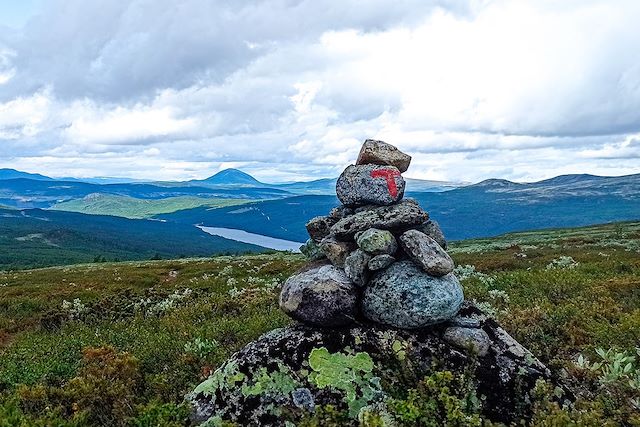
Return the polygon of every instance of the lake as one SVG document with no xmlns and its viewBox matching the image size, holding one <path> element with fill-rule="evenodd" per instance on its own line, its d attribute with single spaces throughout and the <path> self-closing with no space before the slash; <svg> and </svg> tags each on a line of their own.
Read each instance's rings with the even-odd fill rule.
<svg viewBox="0 0 640 427">
<path fill-rule="evenodd" d="M 243 230 L 217 227 L 197 226 L 203 231 L 209 234 L 218 236 L 246 243 L 254 244 L 260 246 L 271 249 L 287 251 L 299 252 L 299 248 L 303 243 L 270 237 L 258 234 L 250 233 Z"/>
</svg>

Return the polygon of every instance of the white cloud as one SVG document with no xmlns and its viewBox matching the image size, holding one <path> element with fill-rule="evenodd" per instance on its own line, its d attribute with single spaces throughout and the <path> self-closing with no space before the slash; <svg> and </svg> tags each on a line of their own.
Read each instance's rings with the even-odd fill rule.
<svg viewBox="0 0 640 427">
<path fill-rule="evenodd" d="M 18 139 L 31 137 L 36 135 L 43 130 L 43 125 L 50 115 L 51 101 L 46 91 L 42 91 L 34 94 L 28 97 L 19 97 L 4 103 L 0 103 L 0 139 Z"/>
<path fill-rule="evenodd" d="M 638 134 L 626 136 L 621 142 L 609 143 L 595 149 L 585 150 L 580 153 L 580 157 L 584 159 L 618 159 L 625 160 L 640 159 L 640 133 Z"/>
<path fill-rule="evenodd" d="M 55 0 L 20 32 L 1 35 L 0 71 L 0 162 L 56 175 L 127 175 L 157 179 L 204 177 L 227 165 L 238 165 L 262 179 L 285 180 L 334 176 L 355 158 L 362 139 L 375 137 L 389 141 L 415 156 L 408 176 L 436 179 L 473 181 L 490 177 L 532 180 L 570 172 L 613 174 L 638 172 L 638 134 L 640 130 L 640 56 L 633 54 L 640 43 L 640 3 L 633 1 L 431 1 L 408 0 L 396 2 L 319 1 L 226 3 L 190 0 L 178 4 L 165 0 L 151 6 L 147 0 L 83 2 L 79 0 Z"/>
<path fill-rule="evenodd" d="M 153 108 L 137 105 L 132 108 L 118 107 L 105 111 L 89 103 L 84 102 L 79 105 L 74 105 L 67 114 L 71 115 L 70 120 L 70 125 L 64 132 L 66 137 L 74 143 L 121 144 L 138 144 L 142 141 L 156 141 L 160 138 L 170 138 L 177 135 L 182 135 L 195 128 L 197 124 L 196 120 L 192 118 L 175 118 L 175 112 L 169 107 Z"/>
<path fill-rule="evenodd" d="M 15 52 L 9 49 L 0 46 L 0 85 L 6 84 L 10 80 L 15 76 L 16 71 L 12 64 L 12 59 L 15 55 Z"/>
</svg>

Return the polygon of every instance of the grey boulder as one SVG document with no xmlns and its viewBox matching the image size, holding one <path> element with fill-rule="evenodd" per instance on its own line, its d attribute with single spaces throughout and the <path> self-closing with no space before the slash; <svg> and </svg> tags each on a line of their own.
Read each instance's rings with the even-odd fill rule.
<svg viewBox="0 0 640 427">
<path fill-rule="evenodd" d="M 423 224 L 419 227 L 417 229 L 435 240 L 443 249 L 447 250 L 447 243 L 443 233 L 438 223 L 434 220 L 430 219 Z"/>
<path fill-rule="evenodd" d="M 419 231 L 415 230 L 408 230 L 399 237 L 400 244 L 407 256 L 422 268 L 427 273 L 433 276 L 440 277 L 448 274 L 452 272 L 454 268 L 454 263 L 450 256 L 440 246 L 434 239 Z"/>
<path fill-rule="evenodd" d="M 337 408 L 345 408 L 346 393 L 319 387 L 308 373 L 310 353 L 315 349 L 326 348 L 331 352 L 353 354 L 363 352 L 370 356 L 377 371 L 392 384 L 405 384 L 409 387 L 415 387 L 419 381 L 435 372 L 447 370 L 459 375 L 471 372 L 477 373 L 472 385 L 475 395 L 484 397 L 477 401 L 477 410 L 486 418 L 499 425 L 514 425 L 523 417 L 531 417 L 535 407 L 535 387 L 538 380 L 544 380 L 567 391 L 561 382 L 534 356 L 507 334 L 502 331 L 493 319 L 483 317 L 479 328 L 490 337 L 490 349 L 485 357 L 481 358 L 450 344 L 443 337 L 441 328 L 428 328 L 413 330 L 392 329 L 373 324 L 353 325 L 347 328 L 319 328 L 297 325 L 271 331 L 249 344 L 233 355 L 209 378 L 185 397 L 191 408 L 192 423 L 214 425 L 222 419 L 239 426 L 281 426 L 285 424 L 282 414 L 291 414 L 290 422 L 297 425 L 315 408 L 331 405 Z M 266 378 L 283 378 L 290 387 L 263 387 Z M 404 363 L 412 369 L 398 369 L 397 343 L 403 343 Z M 470 316 L 482 316 L 480 311 L 472 305 L 465 305 L 460 310 Z M 514 345 L 523 351 L 513 352 Z M 261 393 L 246 393 L 258 389 Z M 385 399 L 388 394 L 381 394 L 380 398 Z M 356 421 L 344 424 L 358 425 Z"/>
<path fill-rule="evenodd" d="M 331 221 L 336 222 L 339 220 L 351 215 L 354 213 L 353 209 L 349 208 L 345 206 L 342 205 L 337 207 L 332 208 L 328 216 Z"/>
<path fill-rule="evenodd" d="M 315 261 L 326 257 L 321 248 L 313 239 L 309 239 L 299 248 L 301 253 L 307 257 L 311 261 Z"/>
<path fill-rule="evenodd" d="M 403 198 L 405 186 L 405 182 L 398 169 L 392 166 L 368 165 L 350 165 L 343 172 L 338 179 L 336 185 L 336 193 L 339 200 L 346 206 L 358 206 L 370 204 L 383 205 L 389 205 L 397 202 Z"/>
<path fill-rule="evenodd" d="M 405 172 L 408 168 L 412 157 L 402 152 L 393 145 L 377 140 L 367 139 L 364 143 L 360 151 L 356 164 L 359 165 L 368 164 L 387 165 L 396 167 L 401 172 Z"/>
<path fill-rule="evenodd" d="M 443 335 L 444 340 L 450 344 L 462 349 L 470 351 L 480 357 L 486 356 L 491 346 L 491 341 L 486 332 L 478 327 L 473 328 L 453 326 L 446 329 Z"/>
<path fill-rule="evenodd" d="M 360 249 L 372 255 L 377 255 L 386 254 L 391 255 L 396 252 L 398 246 L 395 238 L 390 231 L 371 228 L 357 235 L 356 243 Z"/>
<path fill-rule="evenodd" d="M 315 264 L 290 277 L 283 286 L 279 299 L 280 308 L 291 317 L 305 323 L 316 326 L 342 326 L 352 322 L 356 312 L 356 289 L 343 270 L 329 264 Z"/>
<path fill-rule="evenodd" d="M 330 230 L 332 226 L 336 221 L 331 218 L 327 216 L 317 216 L 308 221 L 306 225 L 306 228 L 310 237 L 317 242 L 319 242 L 324 238 L 330 234 Z"/>
<path fill-rule="evenodd" d="M 368 263 L 368 267 L 370 271 L 375 271 L 380 270 L 386 268 L 392 264 L 396 261 L 394 257 L 390 255 L 386 254 L 378 255 L 370 259 Z"/>
<path fill-rule="evenodd" d="M 369 275 L 368 268 L 368 263 L 371 258 L 371 256 L 359 249 L 357 249 L 350 254 L 346 259 L 344 265 L 344 270 L 348 278 L 358 286 L 361 287 L 365 286 L 368 280 Z"/>
<path fill-rule="evenodd" d="M 415 329 L 446 321 L 456 315 L 463 301 L 463 291 L 456 277 L 452 274 L 441 277 L 434 277 L 427 274 L 411 261 L 403 261 L 394 263 L 386 269 L 375 273 L 365 289 L 362 300 L 362 311 L 365 317 L 375 322 L 394 327 L 406 329 Z"/>
<path fill-rule="evenodd" d="M 421 224 L 430 219 L 428 215 L 414 200 L 404 200 L 399 203 L 389 206 L 383 206 L 364 210 L 342 219 L 336 223 L 331 228 L 331 234 L 342 240 L 353 238 L 356 233 L 364 231 L 370 228 L 374 228 L 393 231 L 407 229 Z"/>
<path fill-rule="evenodd" d="M 355 248 L 355 244 L 351 242 L 340 241 L 331 235 L 322 240 L 319 246 L 320 249 L 333 265 L 340 267 L 344 267 L 345 260 L 351 251 Z"/>
</svg>

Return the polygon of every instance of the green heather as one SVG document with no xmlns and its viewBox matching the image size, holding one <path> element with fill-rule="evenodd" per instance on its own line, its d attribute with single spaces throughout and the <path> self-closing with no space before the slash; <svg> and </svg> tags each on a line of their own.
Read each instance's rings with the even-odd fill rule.
<svg viewBox="0 0 640 427">
<path fill-rule="evenodd" d="M 279 253 L 244 256 L 95 264 L 0 273 L 0 426 L 108 426 L 189 426 L 183 397 L 210 376 L 234 352 L 263 333 L 291 322 L 278 308 L 277 295 L 284 280 L 305 262 L 301 255 Z M 595 426 L 640 425 L 640 320 L 640 222 L 582 228 L 510 234 L 496 238 L 453 243 L 451 250 L 468 299 L 476 301 L 568 385 L 577 398 L 572 408 L 561 408 L 551 399 L 554 390 L 545 384 L 539 384 L 535 416 L 529 424 L 541 426 Z M 480 415 L 473 413 L 473 392 L 468 381 L 443 370 L 393 394 L 384 418 L 374 413 L 361 417 L 361 425 L 378 426 L 391 419 L 398 425 L 484 425 Z M 360 382 L 369 385 L 373 393 L 377 387 L 367 354 L 329 353 L 323 348 L 313 350 L 309 370 L 317 386 L 345 394 L 345 409 L 322 407 L 298 426 L 349 425 L 354 422 L 350 413 L 360 408 L 363 388 L 351 389 Z M 274 376 L 265 375 L 242 391 L 249 395 L 276 388 L 287 390 L 294 386 L 286 371 Z M 203 384 L 212 388 L 233 386 L 241 374 L 230 368 Z M 402 342 L 396 346 L 401 361 Z"/>
<path fill-rule="evenodd" d="M 186 209 L 190 209 L 199 207 L 216 208 L 242 204 L 252 201 L 245 199 L 221 198 L 209 198 L 186 196 L 172 197 L 160 199 L 143 199 L 126 196 L 122 196 L 103 194 L 92 194 L 83 198 L 62 202 L 55 205 L 51 209 L 91 214 L 119 216 L 129 218 L 149 218 L 159 214 L 166 214 Z"/>
</svg>

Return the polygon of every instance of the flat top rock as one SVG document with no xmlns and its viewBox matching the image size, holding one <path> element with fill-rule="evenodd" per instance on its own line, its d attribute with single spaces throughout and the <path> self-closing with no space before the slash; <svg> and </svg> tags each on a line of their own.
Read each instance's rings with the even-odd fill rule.
<svg viewBox="0 0 640 427">
<path fill-rule="evenodd" d="M 398 149 L 394 146 L 383 141 L 367 139 L 364 143 L 360 151 L 356 164 L 361 165 L 368 164 L 387 165 L 396 167 L 401 173 L 407 170 L 411 161 L 411 157 Z"/>
<path fill-rule="evenodd" d="M 395 231 L 409 228 L 423 223 L 428 220 L 429 216 L 415 201 L 408 199 L 394 205 L 378 207 L 367 209 L 345 218 L 339 221 L 331 227 L 331 233 L 341 239 L 352 239 L 356 233 L 372 228 Z"/>
</svg>

